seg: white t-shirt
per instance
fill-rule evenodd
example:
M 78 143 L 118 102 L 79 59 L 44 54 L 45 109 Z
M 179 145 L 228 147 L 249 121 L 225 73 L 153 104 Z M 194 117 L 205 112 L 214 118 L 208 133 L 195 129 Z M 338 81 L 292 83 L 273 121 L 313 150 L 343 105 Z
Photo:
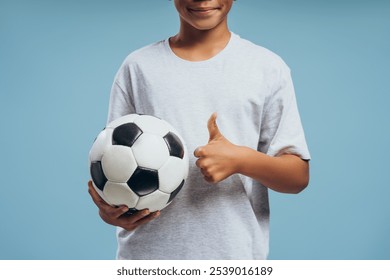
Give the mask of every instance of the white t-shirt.
M 132 232 L 127 231 L 121 228 L 117 229 L 118 248 L 117 259 L 267 259 L 269 247 L 269 212 L 268 189 L 250 178 L 236 174 L 217 184 L 208 184 L 196 166 L 193 152 L 197 147 L 207 144 L 209 137 L 207 127 L 207 121 L 213 112 L 217 112 L 218 116 L 217 122 L 222 134 L 234 144 L 250 147 L 272 156 L 288 153 L 297 155 L 304 159 L 310 159 L 297 107 L 294 90 L 289 69 L 280 57 L 266 49 L 241 38 L 232 32 L 231 39 L 225 48 L 215 56 L 205 61 L 193 62 L 181 59 L 172 52 L 167 39 L 135 51 L 126 58 L 115 77 L 110 98 L 108 122 L 129 113 L 150 114 L 166 120 L 174 126 L 184 139 L 190 155 L 190 166 L 189 175 L 183 188 L 169 206 L 162 210 L 160 217 Z

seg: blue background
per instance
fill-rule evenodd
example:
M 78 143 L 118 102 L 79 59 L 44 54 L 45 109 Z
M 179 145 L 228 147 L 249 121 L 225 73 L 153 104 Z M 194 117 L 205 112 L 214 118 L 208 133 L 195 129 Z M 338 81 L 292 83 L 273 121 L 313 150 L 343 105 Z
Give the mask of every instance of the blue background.
M 109 92 L 115 73 L 127 54 L 140 47 L 175 34 L 178 30 L 178 17 L 172 3 L 167 0 L 130 1 L 126 0 L 106 1 L 91 0 L 65 1 L 0 0 L 0 123 L 1 129 L 0 152 L 0 259 L 111 259 L 115 257 L 116 244 L 114 228 L 102 222 L 87 192 L 88 168 L 88 151 L 96 135 L 105 125 Z M 390 217 L 389 150 L 390 136 L 389 125 L 390 5 L 390 1 L 324 0 L 320 1 L 260 0 L 237 0 L 230 14 L 230 29 L 242 37 L 268 48 L 282 56 L 292 70 L 300 111 L 312 157 L 310 186 L 300 195 L 288 195 L 271 192 L 271 226 L 270 259 L 390 259 Z

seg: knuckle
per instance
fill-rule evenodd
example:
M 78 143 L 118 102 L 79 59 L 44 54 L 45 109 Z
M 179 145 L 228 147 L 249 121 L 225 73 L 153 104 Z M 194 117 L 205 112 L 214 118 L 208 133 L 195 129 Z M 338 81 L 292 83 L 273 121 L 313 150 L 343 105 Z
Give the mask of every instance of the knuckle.
M 123 227 L 123 228 L 128 231 L 132 231 L 136 229 L 136 227 L 132 226 L 127 226 Z
M 200 148 L 196 148 L 193 153 L 195 157 L 198 157 L 199 149 Z
M 202 167 L 201 172 L 202 174 L 207 177 L 210 177 L 210 174 L 207 169 L 203 169 Z
M 204 157 L 206 154 L 206 149 L 203 145 L 202 147 L 199 147 L 195 150 L 194 155 L 197 157 Z
M 208 168 L 208 166 L 207 161 L 203 160 L 200 160 L 196 163 L 199 168 L 203 170 L 207 170 Z
M 213 172 L 213 166 L 210 162 L 206 161 L 205 161 L 202 168 L 205 169 L 203 170 L 209 174 L 212 174 Z
M 127 221 L 121 225 L 120 226 L 128 231 L 133 231 L 137 226 L 133 223 L 129 221 Z
M 218 176 L 214 175 L 216 174 L 210 173 L 206 175 L 205 174 L 205 178 L 207 182 L 212 183 L 218 183 L 219 181 Z
M 99 214 L 102 215 L 107 218 L 111 219 L 114 215 L 113 216 L 113 212 L 110 208 L 100 207 L 99 210 Z
M 212 161 L 208 158 L 202 158 L 200 162 L 199 161 L 200 167 L 201 168 L 205 170 L 210 171 L 210 169 L 211 169 L 213 165 Z

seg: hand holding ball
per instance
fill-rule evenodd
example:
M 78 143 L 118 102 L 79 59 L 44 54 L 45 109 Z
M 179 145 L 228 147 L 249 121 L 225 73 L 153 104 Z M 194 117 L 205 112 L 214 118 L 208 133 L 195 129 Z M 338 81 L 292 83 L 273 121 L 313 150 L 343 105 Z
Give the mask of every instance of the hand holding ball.
M 104 201 L 113 206 L 125 205 L 129 208 L 129 212 L 136 212 L 143 209 L 147 209 L 151 212 L 163 209 L 170 203 L 182 188 L 187 177 L 189 164 L 187 151 L 183 140 L 173 127 L 165 121 L 149 115 L 130 114 L 117 119 L 110 123 L 97 137 L 90 151 L 89 157 L 90 165 L 90 171 L 94 188 Z

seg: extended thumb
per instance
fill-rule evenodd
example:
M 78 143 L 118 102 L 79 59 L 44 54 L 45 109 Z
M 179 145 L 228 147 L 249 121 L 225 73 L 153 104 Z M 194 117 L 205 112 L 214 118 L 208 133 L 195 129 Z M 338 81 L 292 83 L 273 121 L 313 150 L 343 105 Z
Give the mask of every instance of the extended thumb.
M 209 142 L 215 139 L 217 139 L 221 137 L 222 136 L 221 132 L 220 132 L 216 122 L 217 116 L 218 115 L 214 112 L 209 119 L 207 124 L 209 133 Z

